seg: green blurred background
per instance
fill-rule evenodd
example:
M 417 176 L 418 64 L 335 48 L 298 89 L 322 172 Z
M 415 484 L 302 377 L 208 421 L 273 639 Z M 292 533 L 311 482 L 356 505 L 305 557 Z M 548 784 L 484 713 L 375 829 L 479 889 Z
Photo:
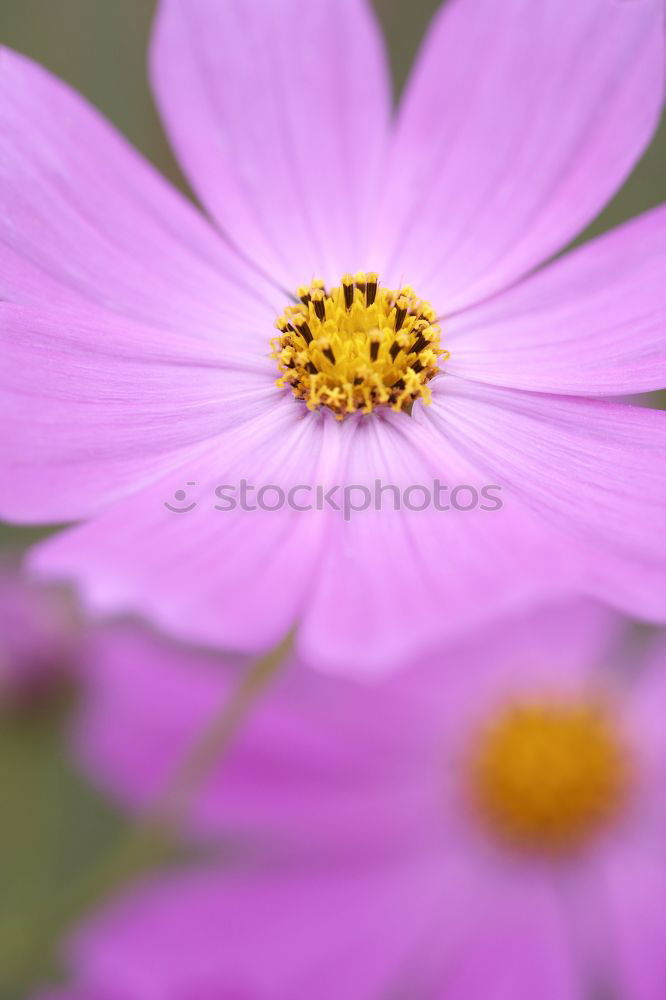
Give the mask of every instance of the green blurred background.
M 35 958 L 31 957 L 30 937 L 54 900 L 62 896 L 80 871 L 96 861 L 119 835 L 124 823 L 69 767 L 62 745 L 62 731 L 71 697 L 61 692 L 47 703 L 14 714 L 5 712 L 0 718 L 0 966 L 0 1000 L 22 1000 L 30 994 L 30 986 L 50 975 L 51 963 L 47 944 L 40 944 Z M 32 56 L 79 89 L 179 186 L 188 189 L 163 137 L 146 82 L 145 52 L 155 0 L 0 0 L 0 41 Z M 586 239 L 662 201 L 666 192 L 666 129 L 663 125 L 654 142 L 615 200 L 580 239 Z M 375 4 L 388 39 L 398 94 L 438 0 L 377 0 Z M 0 526 L 0 548 L 26 544 L 35 534 Z

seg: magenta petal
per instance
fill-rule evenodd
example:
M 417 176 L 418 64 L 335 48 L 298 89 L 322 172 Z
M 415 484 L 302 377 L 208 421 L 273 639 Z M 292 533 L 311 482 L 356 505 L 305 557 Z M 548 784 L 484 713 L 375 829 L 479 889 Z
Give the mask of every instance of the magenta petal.
M 349 869 L 317 865 L 298 872 L 290 869 L 225 872 L 211 869 L 154 880 L 128 893 L 82 927 L 69 950 L 75 980 L 93 996 L 107 988 L 141 1000 L 212 1000 L 269 997 L 303 1000 L 360 1000 L 387 995 L 400 981 L 405 959 L 418 941 L 432 906 L 436 873 L 432 860 L 408 867 Z
M 0 562 L 0 704 L 28 701 L 44 692 L 48 692 L 65 676 L 73 672 L 78 660 L 80 633 L 74 607 L 64 594 L 37 586 L 20 575 L 13 561 L 3 558 Z
M 153 83 L 166 126 L 194 189 L 230 239 L 289 290 L 309 282 L 314 275 L 336 280 L 343 272 L 372 266 L 361 258 L 368 209 L 376 192 L 390 109 L 390 86 L 382 41 L 366 0 L 186 0 L 161 0 L 152 54 Z
M 666 742 L 664 738 L 663 709 L 666 704 L 666 630 L 659 630 L 646 641 L 632 650 L 632 666 L 639 676 L 633 686 L 630 707 L 632 722 L 637 736 L 649 751 L 654 765 L 660 773 L 656 781 L 666 787 Z
M 446 365 L 447 372 L 469 379 L 525 389 L 565 394 L 620 395 L 660 389 L 666 385 L 666 206 L 662 206 L 587 244 L 497 298 L 445 321 L 445 342 L 452 354 Z
M 258 355 L 226 352 L 222 344 L 164 332 L 88 306 L 81 312 L 60 310 L 47 313 L 16 305 L 0 304 L 0 417 L 4 430 L 0 443 L 0 465 L 3 480 L 0 515 L 19 522 L 62 521 L 89 515 L 183 463 L 229 426 L 238 426 L 275 394 L 269 363 Z
M 666 796 L 650 796 L 652 789 L 666 789 L 666 742 L 664 738 L 664 706 L 666 702 L 666 629 L 651 636 L 650 640 L 632 650 L 631 666 L 632 672 L 638 675 L 631 688 L 631 695 L 627 702 L 629 731 L 636 746 L 640 747 L 642 768 L 645 774 L 645 792 L 642 805 L 651 828 L 649 837 L 645 837 L 645 846 L 656 850 L 659 857 L 666 857 Z
M 608 859 L 605 868 L 605 886 L 604 899 L 611 928 L 613 947 L 611 955 L 614 971 L 613 980 L 619 996 L 634 1000 L 661 1000 L 666 994 L 666 879 L 663 854 L 657 859 L 635 853 L 619 852 Z
M 664 46 L 663 0 L 584 0 L 564 6 L 559 0 L 454 0 L 442 9 L 430 29 L 403 102 L 393 145 L 386 187 L 377 211 L 378 227 L 372 266 L 404 277 L 445 314 L 459 310 L 508 285 L 563 246 L 593 218 L 626 177 L 655 130 L 663 100 Z
M 540 1000 L 583 1000 L 586 996 L 581 966 L 561 904 L 561 898 L 544 879 L 542 884 L 532 882 L 525 893 L 510 892 L 491 910 L 482 915 L 478 925 L 448 963 L 440 962 L 443 967 L 438 978 L 423 995 L 451 1000 Z
M 192 819 L 198 836 L 241 835 L 269 851 L 287 847 L 293 855 L 316 849 L 318 856 L 342 853 L 357 858 L 424 850 L 427 843 L 438 849 L 457 818 L 443 807 L 444 758 L 478 716 L 516 692 L 573 692 L 576 696 L 598 676 L 611 644 L 618 641 L 620 619 L 601 606 L 578 600 L 506 620 L 474 637 L 440 647 L 435 654 L 375 684 L 329 677 L 290 659 L 250 715 L 220 768 L 213 773 Z M 85 694 L 72 733 L 77 759 L 103 788 L 134 809 L 144 808 L 164 786 L 191 741 L 234 690 L 247 665 L 179 646 L 138 627 L 97 629 L 88 644 L 82 670 Z
M 173 329 L 211 336 L 226 332 L 269 330 L 275 313 L 275 291 L 252 269 L 243 263 L 194 209 L 99 114 L 66 85 L 27 58 L 6 49 L 0 49 L 0 297 L 29 304 L 56 306 L 92 302 L 121 314 Z
M 579 561 L 578 586 L 640 615 L 662 621 L 666 616 L 666 521 L 664 502 L 666 490 L 665 438 L 666 414 L 640 407 L 571 397 L 549 396 L 443 379 L 437 385 L 434 407 L 420 410 L 419 419 L 431 422 L 458 444 L 485 474 L 506 485 L 508 496 L 518 498 L 546 522 L 556 526 L 566 540 L 561 541 Z
M 330 852 L 377 859 L 377 854 L 420 847 L 439 827 L 439 790 L 428 765 L 433 742 L 439 747 L 443 711 L 432 710 L 432 725 L 423 709 L 426 702 L 414 690 L 425 689 L 431 701 L 441 702 L 446 684 L 446 670 L 431 668 L 427 678 L 400 672 L 388 683 L 378 686 L 322 676 L 292 659 L 285 663 L 265 698 L 256 705 L 221 767 L 214 771 L 192 819 L 198 836 L 243 836 L 267 850 L 287 847 L 293 855 L 317 849 L 319 857 Z M 77 758 L 100 785 L 134 810 L 144 808 L 164 787 L 185 752 L 210 717 L 231 696 L 248 664 L 217 659 L 179 646 L 139 629 L 112 627 L 97 631 L 90 641 L 84 663 L 84 697 L 75 723 L 73 739 Z

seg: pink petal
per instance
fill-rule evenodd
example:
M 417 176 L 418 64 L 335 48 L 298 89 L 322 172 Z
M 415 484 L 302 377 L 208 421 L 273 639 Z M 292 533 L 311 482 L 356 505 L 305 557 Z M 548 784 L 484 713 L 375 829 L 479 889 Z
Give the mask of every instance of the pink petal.
M 217 337 L 222 333 L 259 332 L 264 344 L 282 296 L 237 257 L 179 193 L 172 188 L 87 103 L 63 83 L 21 55 L 0 49 L 0 297 L 29 304 L 76 305 L 90 301 L 123 315 L 176 330 Z
M 199 450 L 188 463 L 115 505 L 87 524 L 49 539 L 33 550 L 32 565 L 46 576 L 76 581 L 90 607 L 103 613 L 140 612 L 179 637 L 217 646 L 256 652 L 278 643 L 299 616 L 307 598 L 327 523 L 325 513 L 296 511 L 292 509 L 244 511 L 238 503 L 238 487 L 243 478 L 255 486 L 326 482 L 326 463 L 335 467 L 339 445 L 338 427 L 323 414 L 305 416 L 292 397 L 280 396 L 276 403 L 239 428 L 233 428 Z M 236 508 L 229 511 L 216 489 L 229 483 L 236 487 Z
M 433 407 L 419 409 L 418 420 L 431 423 L 466 452 L 470 460 L 491 479 L 506 486 L 508 507 L 517 499 L 562 533 L 560 542 L 574 558 L 579 588 L 639 615 L 658 620 L 666 619 L 666 542 L 664 436 L 666 414 L 639 407 L 571 397 L 560 397 L 491 387 L 445 378 L 438 381 Z
M 547 534 L 523 505 L 491 515 L 482 511 L 416 514 L 369 510 L 346 523 L 341 510 L 220 511 L 214 489 L 223 484 L 281 485 L 374 482 L 375 477 L 402 487 L 448 473 L 454 482 L 475 482 L 467 464 L 451 451 L 449 468 L 429 459 L 434 440 L 408 418 L 333 421 L 330 413 L 308 414 L 289 396 L 280 396 L 274 405 L 240 427 L 228 430 L 199 448 L 197 455 L 134 495 L 121 500 L 93 522 L 43 543 L 35 552 L 32 564 L 48 577 L 76 581 L 90 607 L 105 613 L 138 611 L 181 638 L 254 653 L 279 640 L 296 620 L 300 623 L 298 645 L 308 660 L 331 669 L 378 672 L 398 665 L 419 649 L 539 597 L 563 592 L 570 576 Z M 189 482 L 188 495 L 198 506 L 184 518 L 164 508 Z M 352 454 L 352 465 L 345 469 L 346 453 Z
M 93 308 L 44 312 L 5 303 L 0 305 L 0 345 L 3 361 L 0 371 L 0 416 L 4 429 L 0 446 L 3 485 L 0 514 L 19 522 L 62 521 L 90 515 L 168 471 L 177 468 L 229 426 L 239 426 L 276 394 L 269 362 L 251 354 L 246 355 L 197 338 L 173 335 Z
M 445 341 L 452 354 L 446 365 L 446 372 L 479 381 L 525 389 L 569 394 L 618 395 L 660 389 L 666 385 L 666 282 L 666 206 L 662 206 L 586 245 L 493 300 L 445 321 Z
M 542 525 L 525 505 L 516 500 L 499 510 L 481 510 L 483 488 L 500 480 L 485 477 L 438 431 L 434 433 L 399 414 L 358 424 L 343 482 L 364 485 L 372 494 L 377 480 L 387 489 L 381 508 L 355 512 L 347 522 L 339 515 L 332 525 L 330 542 L 323 551 L 309 607 L 298 638 L 305 658 L 328 670 L 365 672 L 378 675 L 398 666 L 417 654 L 496 618 L 566 592 L 570 578 L 567 553 L 558 550 L 549 528 Z M 406 510 L 403 502 L 409 487 L 424 485 L 432 495 L 434 478 L 450 490 L 468 483 L 477 493 L 476 510 Z M 395 510 L 392 489 L 402 491 L 401 510 Z M 413 506 L 422 501 L 422 494 L 413 493 Z
M 433 904 L 433 865 L 424 863 L 407 868 L 361 870 L 316 866 L 302 870 L 221 872 L 211 869 L 154 880 L 125 895 L 82 928 L 69 951 L 77 982 L 93 993 L 107 988 L 146 1000 L 217 1000 L 221 998 L 288 997 L 293 1000 L 359 1000 L 388 994 L 391 987 L 400 986 L 403 962 L 417 940 Z
M 402 276 L 447 315 L 509 285 L 564 245 L 594 217 L 626 177 L 654 132 L 663 100 L 664 45 L 662 0 L 582 0 L 564 7 L 559 0 L 455 0 L 443 8 L 432 25 L 401 108 L 385 189 L 377 209 L 378 229 L 371 259 L 376 270 Z
M 229 0 L 161 0 L 152 54 L 153 83 L 165 123 L 181 162 L 201 200 L 234 243 L 290 291 L 318 274 L 330 280 L 367 265 L 360 256 L 368 211 L 381 170 L 390 104 L 390 87 L 381 38 L 366 0 Z

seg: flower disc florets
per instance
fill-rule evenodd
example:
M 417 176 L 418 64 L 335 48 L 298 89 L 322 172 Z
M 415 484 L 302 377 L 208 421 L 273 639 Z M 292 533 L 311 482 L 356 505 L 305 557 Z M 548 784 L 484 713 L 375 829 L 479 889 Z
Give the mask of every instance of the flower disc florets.
M 309 409 L 327 405 L 341 421 L 346 415 L 356 412 L 370 413 L 377 406 L 386 405 L 397 411 L 407 411 L 418 398 L 429 404 L 431 396 L 427 384 L 439 371 L 439 361 L 449 355 L 440 348 L 440 328 L 436 322 L 436 314 L 430 304 L 417 298 L 410 286 L 397 291 L 381 288 L 376 273 L 344 275 L 340 285 L 328 290 L 320 279 L 298 290 L 298 302 L 287 307 L 275 323 L 281 335 L 272 341 L 272 357 L 277 361 L 281 375 L 276 384 L 281 388 L 289 386 L 297 398 L 304 400 Z
M 511 703 L 477 735 L 470 761 L 470 785 L 476 810 L 495 836 L 518 847 L 556 853 L 575 848 L 614 818 L 625 799 L 630 781 L 626 750 L 612 720 L 598 705 L 585 702 L 556 702 L 545 700 Z

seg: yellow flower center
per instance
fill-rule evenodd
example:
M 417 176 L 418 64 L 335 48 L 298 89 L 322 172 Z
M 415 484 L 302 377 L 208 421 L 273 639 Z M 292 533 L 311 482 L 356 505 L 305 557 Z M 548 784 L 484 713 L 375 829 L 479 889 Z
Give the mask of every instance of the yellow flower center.
M 440 348 L 440 329 L 436 322 L 436 314 L 430 304 L 417 298 L 411 288 L 405 287 L 398 291 L 381 288 L 376 273 L 344 275 L 341 284 L 329 290 L 320 279 L 298 290 L 298 301 L 287 307 L 275 324 L 281 335 L 271 342 L 280 373 L 277 385 L 281 388 L 290 386 L 295 396 L 305 401 L 309 409 L 327 405 L 340 421 L 347 415 L 358 411 L 368 413 L 381 404 L 398 411 L 407 411 L 418 398 L 429 404 L 431 397 L 427 383 L 439 372 L 438 360 L 449 355 Z
M 589 702 L 558 702 L 545 700 L 513 703 L 478 733 L 469 761 L 469 776 L 474 806 L 488 828 L 500 839 L 514 846 L 555 854 L 574 849 L 609 822 L 619 810 L 627 793 L 629 780 L 626 751 L 612 721 L 600 705 Z

